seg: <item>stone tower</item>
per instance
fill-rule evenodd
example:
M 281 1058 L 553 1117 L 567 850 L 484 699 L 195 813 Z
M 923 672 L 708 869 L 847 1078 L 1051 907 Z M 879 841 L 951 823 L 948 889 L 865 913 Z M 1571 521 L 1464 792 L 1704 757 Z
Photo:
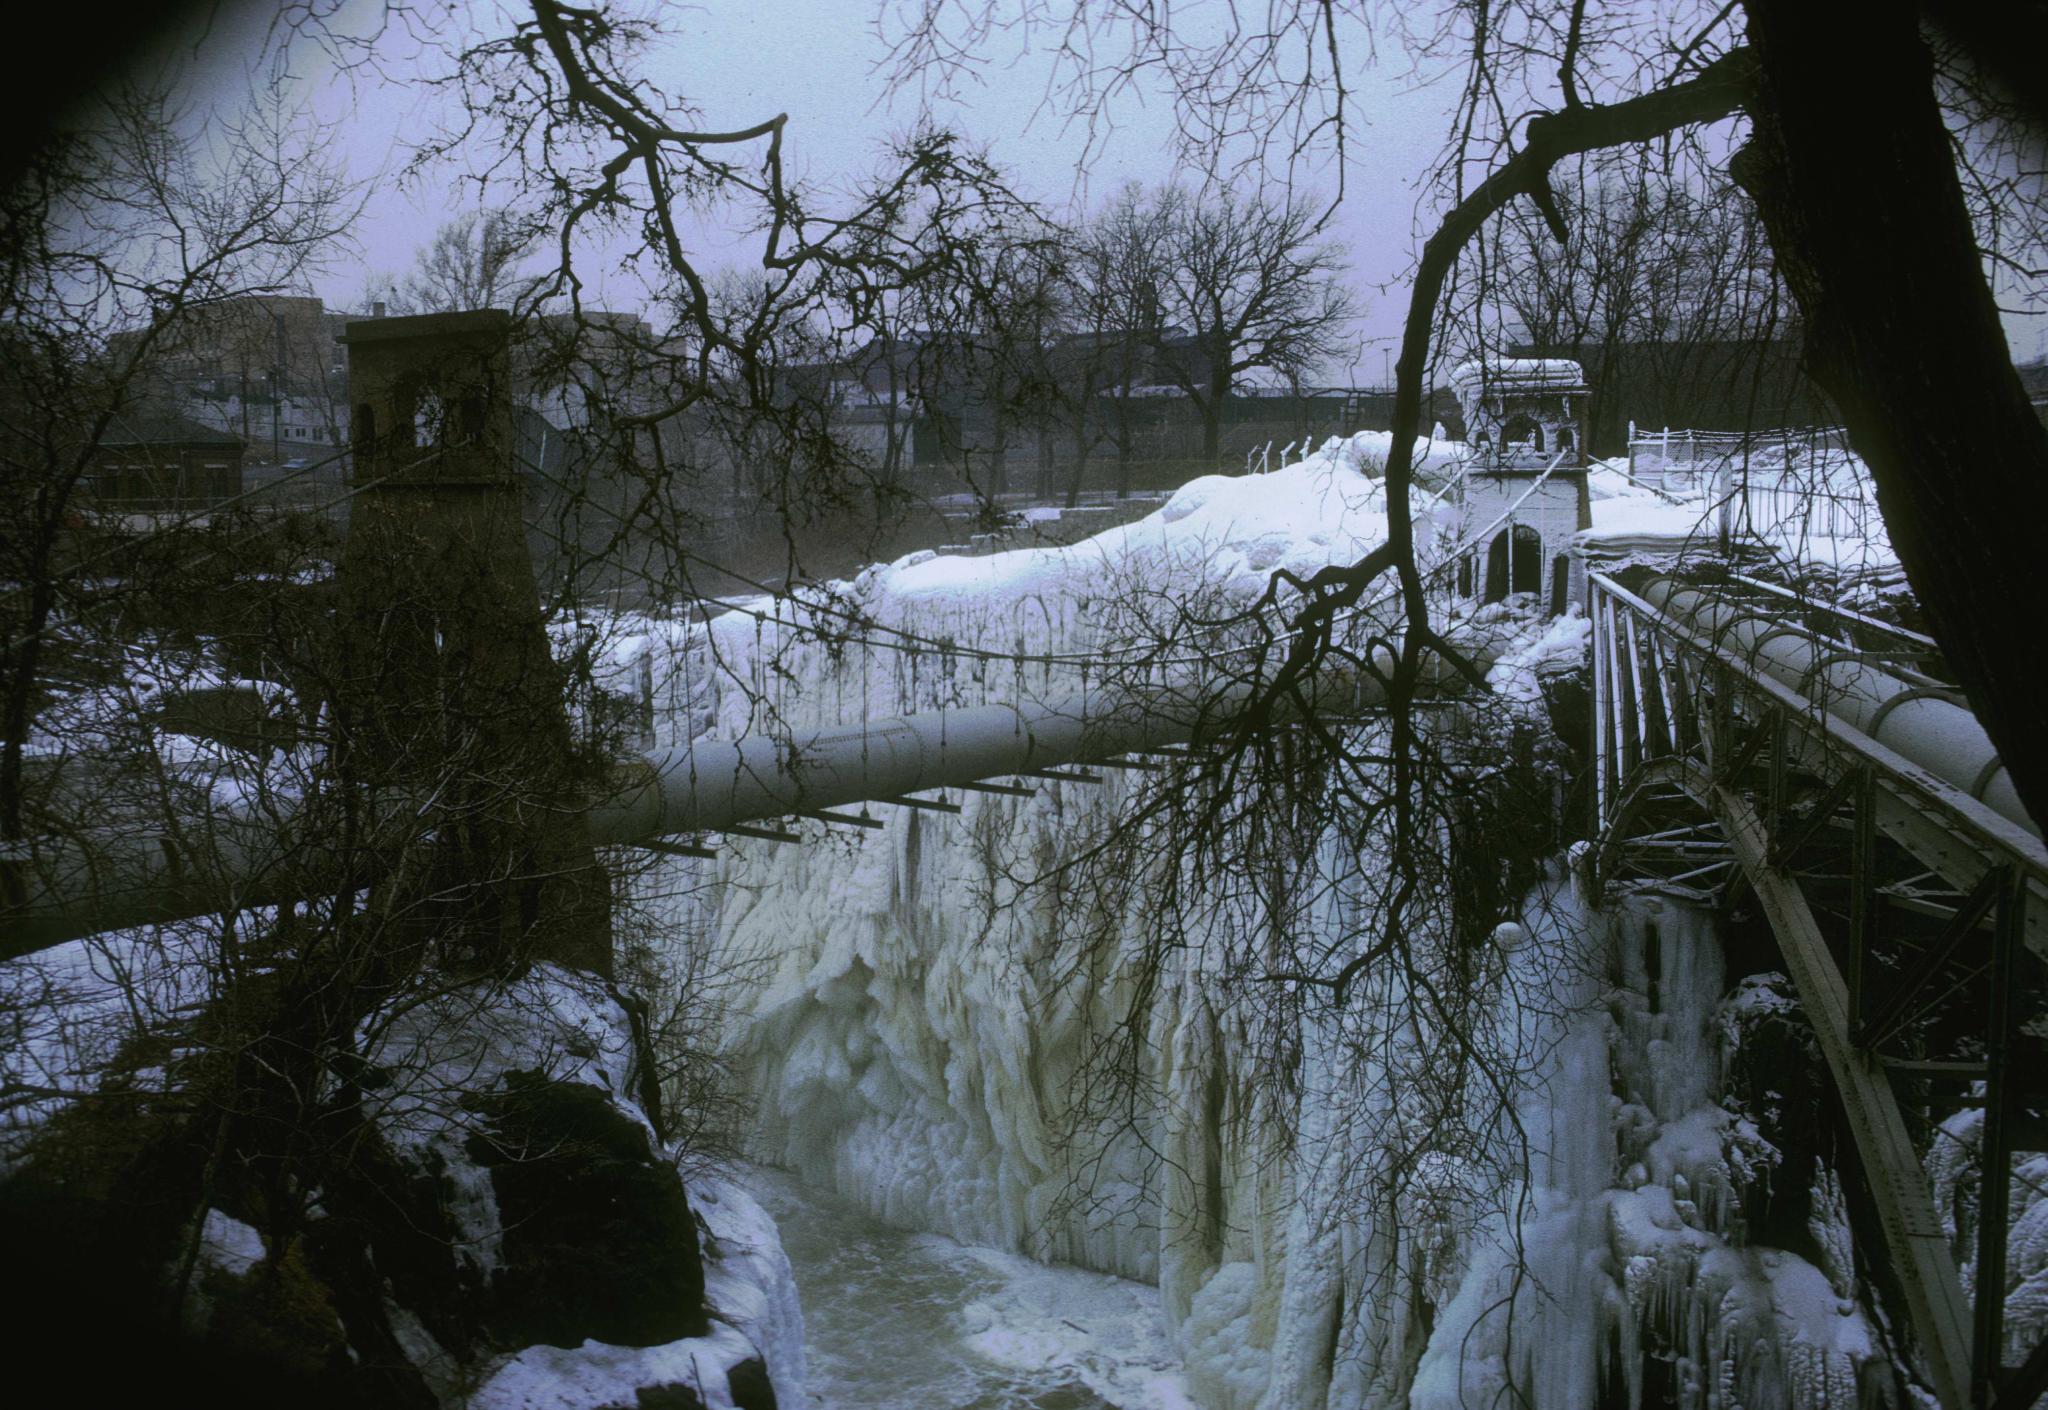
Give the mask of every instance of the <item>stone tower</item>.
M 338 768 L 369 800 L 387 876 L 412 878 L 384 900 L 404 947 L 424 962 L 489 967 L 549 959 L 603 972 L 610 966 L 607 889 L 575 800 L 580 789 L 561 676 L 549 649 L 524 526 L 507 359 L 510 318 L 498 310 L 355 321 L 347 326 L 354 490 L 340 575 L 342 670 L 336 690 Z
M 1534 594 L 1554 616 L 1583 596 L 1584 565 L 1570 553 L 1574 534 L 1591 525 L 1584 443 L 1584 406 L 1588 388 L 1578 362 L 1560 359 L 1504 359 L 1463 363 L 1450 374 L 1465 420 L 1467 458 L 1462 536 L 1472 547 L 1458 568 L 1458 591 L 1485 604 L 1516 593 Z

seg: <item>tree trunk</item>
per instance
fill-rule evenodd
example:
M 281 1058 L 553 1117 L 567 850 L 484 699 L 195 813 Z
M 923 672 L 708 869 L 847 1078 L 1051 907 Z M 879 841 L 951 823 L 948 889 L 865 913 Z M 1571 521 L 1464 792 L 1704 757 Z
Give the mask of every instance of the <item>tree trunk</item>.
M 1206 463 L 1204 473 L 1216 473 L 1219 468 L 1221 422 L 1225 403 L 1229 395 L 1230 376 L 1227 368 L 1219 372 L 1212 370 L 1208 395 L 1201 407 L 1203 418 L 1203 455 Z
M 1129 404 L 1130 384 L 1126 381 L 1116 402 L 1115 434 L 1116 462 L 1116 495 L 1119 500 L 1129 499 L 1131 491 L 1132 469 L 1135 449 Z
M 1736 178 L 1756 199 L 1782 271 L 1805 316 L 1805 368 L 1839 407 L 1852 446 L 1870 464 L 1889 535 L 1935 633 L 2033 817 L 2048 820 L 2048 703 L 2023 661 L 2043 633 L 2028 575 L 2048 530 L 2048 438 L 2018 379 L 1975 241 L 1913 6 L 1897 0 L 1746 0 L 1751 44 L 1761 69 L 1751 139 L 1732 165 Z
M 1073 465 L 1064 499 L 1065 507 L 1072 509 L 1077 506 L 1094 444 L 1088 433 L 1087 403 L 1083 402 L 1074 422 L 1073 447 Z

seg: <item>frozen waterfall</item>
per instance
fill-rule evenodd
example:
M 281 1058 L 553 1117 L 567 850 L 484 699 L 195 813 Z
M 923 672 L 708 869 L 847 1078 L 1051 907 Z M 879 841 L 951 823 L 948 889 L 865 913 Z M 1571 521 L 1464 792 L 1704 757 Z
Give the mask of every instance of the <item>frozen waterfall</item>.
M 641 881 L 673 944 L 714 956 L 737 988 L 728 1037 L 756 1106 L 749 1153 L 889 1225 L 1157 1285 L 1163 1325 L 1195 1402 L 1219 1410 L 1489 1405 L 1510 1385 L 1539 1410 L 1599 1405 L 1814 1406 L 1853 1403 L 1889 1355 L 1859 1306 L 1843 1204 L 1828 1172 L 1776 1172 L 1770 1101 L 1735 1061 L 1750 1029 L 1783 1014 L 1782 990 L 1754 980 L 1728 995 L 1712 920 L 1675 902 L 1641 898 L 1597 914 L 1584 908 L 1561 861 L 1467 979 L 1485 1032 L 1522 1059 L 1506 1088 L 1475 1071 L 1464 1094 L 1443 1091 L 1442 1045 L 1394 978 L 1373 974 L 1343 1010 L 1312 1005 L 1281 1048 L 1233 1003 L 1201 933 L 1149 951 L 1142 887 L 1082 896 L 1035 885 L 1145 785 L 1113 772 L 1098 786 L 1048 781 L 1030 798 L 964 793 L 957 816 L 876 804 L 882 831 L 811 831 L 799 846 L 732 839 L 716 861 L 666 859 Z M 1262 589 L 1272 571 L 1351 559 L 1385 531 L 1379 484 L 1361 472 L 1372 438 L 1358 437 L 1269 477 L 1197 480 L 1150 519 L 1072 547 L 961 560 L 920 555 L 867 573 L 809 611 L 764 602 L 706 623 L 622 622 L 607 668 L 651 681 L 659 743 L 843 723 L 1055 686 L 1053 664 L 948 655 L 933 643 L 968 642 L 1024 656 L 1114 654 L 1147 627 L 1129 584 L 1183 584 L 1229 596 Z M 1816 1181 L 1811 1227 L 1798 1250 L 1749 1242 L 1744 1199 L 1773 1177 Z M 1324 852 L 1303 861 L 1330 937 L 1355 925 L 1370 859 Z M 1107 1035 L 1136 1015 L 1134 1098 L 1113 1112 L 1085 1099 Z M 1584 624 L 1535 622 L 1500 674 L 1575 658 Z M 1407 1093 L 1476 1111 L 1463 1145 L 1432 1138 Z M 1220 895 L 1208 924 L 1217 938 L 1253 920 Z M 1073 949 L 1074 906 L 1091 907 L 1092 948 Z M 1502 679 L 1508 699 L 1534 700 L 1526 680 Z

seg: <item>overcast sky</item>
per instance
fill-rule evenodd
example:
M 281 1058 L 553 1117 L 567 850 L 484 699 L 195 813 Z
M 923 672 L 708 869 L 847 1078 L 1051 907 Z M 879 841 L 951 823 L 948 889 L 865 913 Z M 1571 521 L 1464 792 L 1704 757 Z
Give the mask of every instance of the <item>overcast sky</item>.
M 880 0 L 707 0 L 699 5 L 663 7 L 669 37 L 643 62 L 644 75 L 666 91 L 698 104 L 712 126 L 740 127 L 784 111 L 790 115 L 784 150 L 792 173 L 830 183 L 873 166 L 879 144 L 911 127 L 923 109 L 988 148 L 1026 193 L 1059 209 L 1104 195 L 1129 180 L 1150 184 L 1175 178 L 1169 99 L 1164 93 L 1116 108 L 1113 129 L 1081 167 L 1087 137 L 1045 102 L 1051 61 L 1019 37 L 989 53 L 979 81 L 955 100 L 935 101 L 919 91 L 892 91 L 880 70 L 887 53 L 874 28 Z M 1406 294 L 1399 284 L 1419 243 L 1414 216 L 1417 183 L 1442 142 L 1450 86 L 1417 87 L 1408 72 L 1405 54 L 1347 74 L 1367 126 L 1354 134 L 1345 195 L 1332 233 L 1347 254 L 1364 311 L 1353 329 L 1361 351 L 1351 376 L 1362 383 L 1383 380 Z M 438 97 L 401 77 L 411 70 L 401 37 L 385 45 L 395 80 L 337 83 L 307 46 L 292 51 L 303 94 L 340 125 L 331 153 L 375 189 L 355 232 L 362 260 L 323 279 L 317 290 L 336 306 L 358 307 L 368 271 L 403 273 L 443 219 L 477 200 L 451 173 L 403 192 L 394 178 L 414 138 L 439 121 Z M 250 90 L 247 69 L 277 8 L 276 0 L 233 0 L 210 16 L 203 43 L 187 42 L 167 58 L 199 92 L 227 97 Z M 2021 356 L 2037 355 L 2046 319 L 2007 320 Z M 700 232 L 707 264 L 749 263 L 746 251 Z M 617 306 L 640 307 L 637 289 L 617 285 L 605 292 Z M 383 0 L 347 0 L 364 14 L 379 11 Z M 1320 190 L 1333 193 L 1335 182 L 1324 172 Z

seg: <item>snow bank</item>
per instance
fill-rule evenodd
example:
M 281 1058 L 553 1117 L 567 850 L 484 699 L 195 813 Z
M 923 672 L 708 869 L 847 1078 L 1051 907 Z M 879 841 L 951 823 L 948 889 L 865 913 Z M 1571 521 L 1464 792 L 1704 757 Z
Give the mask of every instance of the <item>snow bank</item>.
M 1594 462 L 1587 473 L 1592 525 L 1575 536 L 1576 548 L 1597 560 L 1693 553 L 1719 553 L 1724 526 L 1738 544 L 1798 571 L 1824 570 L 1847 579 L 1895 580 L 1902 570 L 1890 542 L 1863 462 L 1839 448 L 1810 463 L 1789 466 L 1760 457 L 1746 468 L 1678 476 L 1631 477 L 1626 458 Z
M 1353 562 L 1385 540 L 1385 490 L 1377 474 L 1390 441 L 1385 432 L 1330 439 L 1318 453 L 1266 475 L 1201 477 L 1186 484 L 1146 517 L 1065 546 L 1023 548 L 971 558 L 919 551 L 840 583 L 805 589 L 795 599 L 731 598 L 709 623 L 590 612 L 556 627 L 557 651 L 566 656 L 578 635 L 587 636 L 595 685 L 617 700 L 651 700 L 654 745 L 679 746 L 705 734 L 840 726 L 916 710 L 948 708 L 1086 688 L 1092 669 L 1080 659 L 1184 667 L 1219 645 L 1210 621 L 1242 608 L 1266 590 L 1276 570 L 1305 575 L 1328 564 Z M 1432 568 L 1446 553 L 1456 511 L 1426 490 L 1413 492 L 1419 558 Z M 1459 447 L 1446 441 L 1417 440 L 1414 460 L 1426 476 L 1448 475 Z M 1360 634 L 1384 616 L 1361 610 L 1351 624 Z M 990 655 L 947 653 L 955 645 Z

